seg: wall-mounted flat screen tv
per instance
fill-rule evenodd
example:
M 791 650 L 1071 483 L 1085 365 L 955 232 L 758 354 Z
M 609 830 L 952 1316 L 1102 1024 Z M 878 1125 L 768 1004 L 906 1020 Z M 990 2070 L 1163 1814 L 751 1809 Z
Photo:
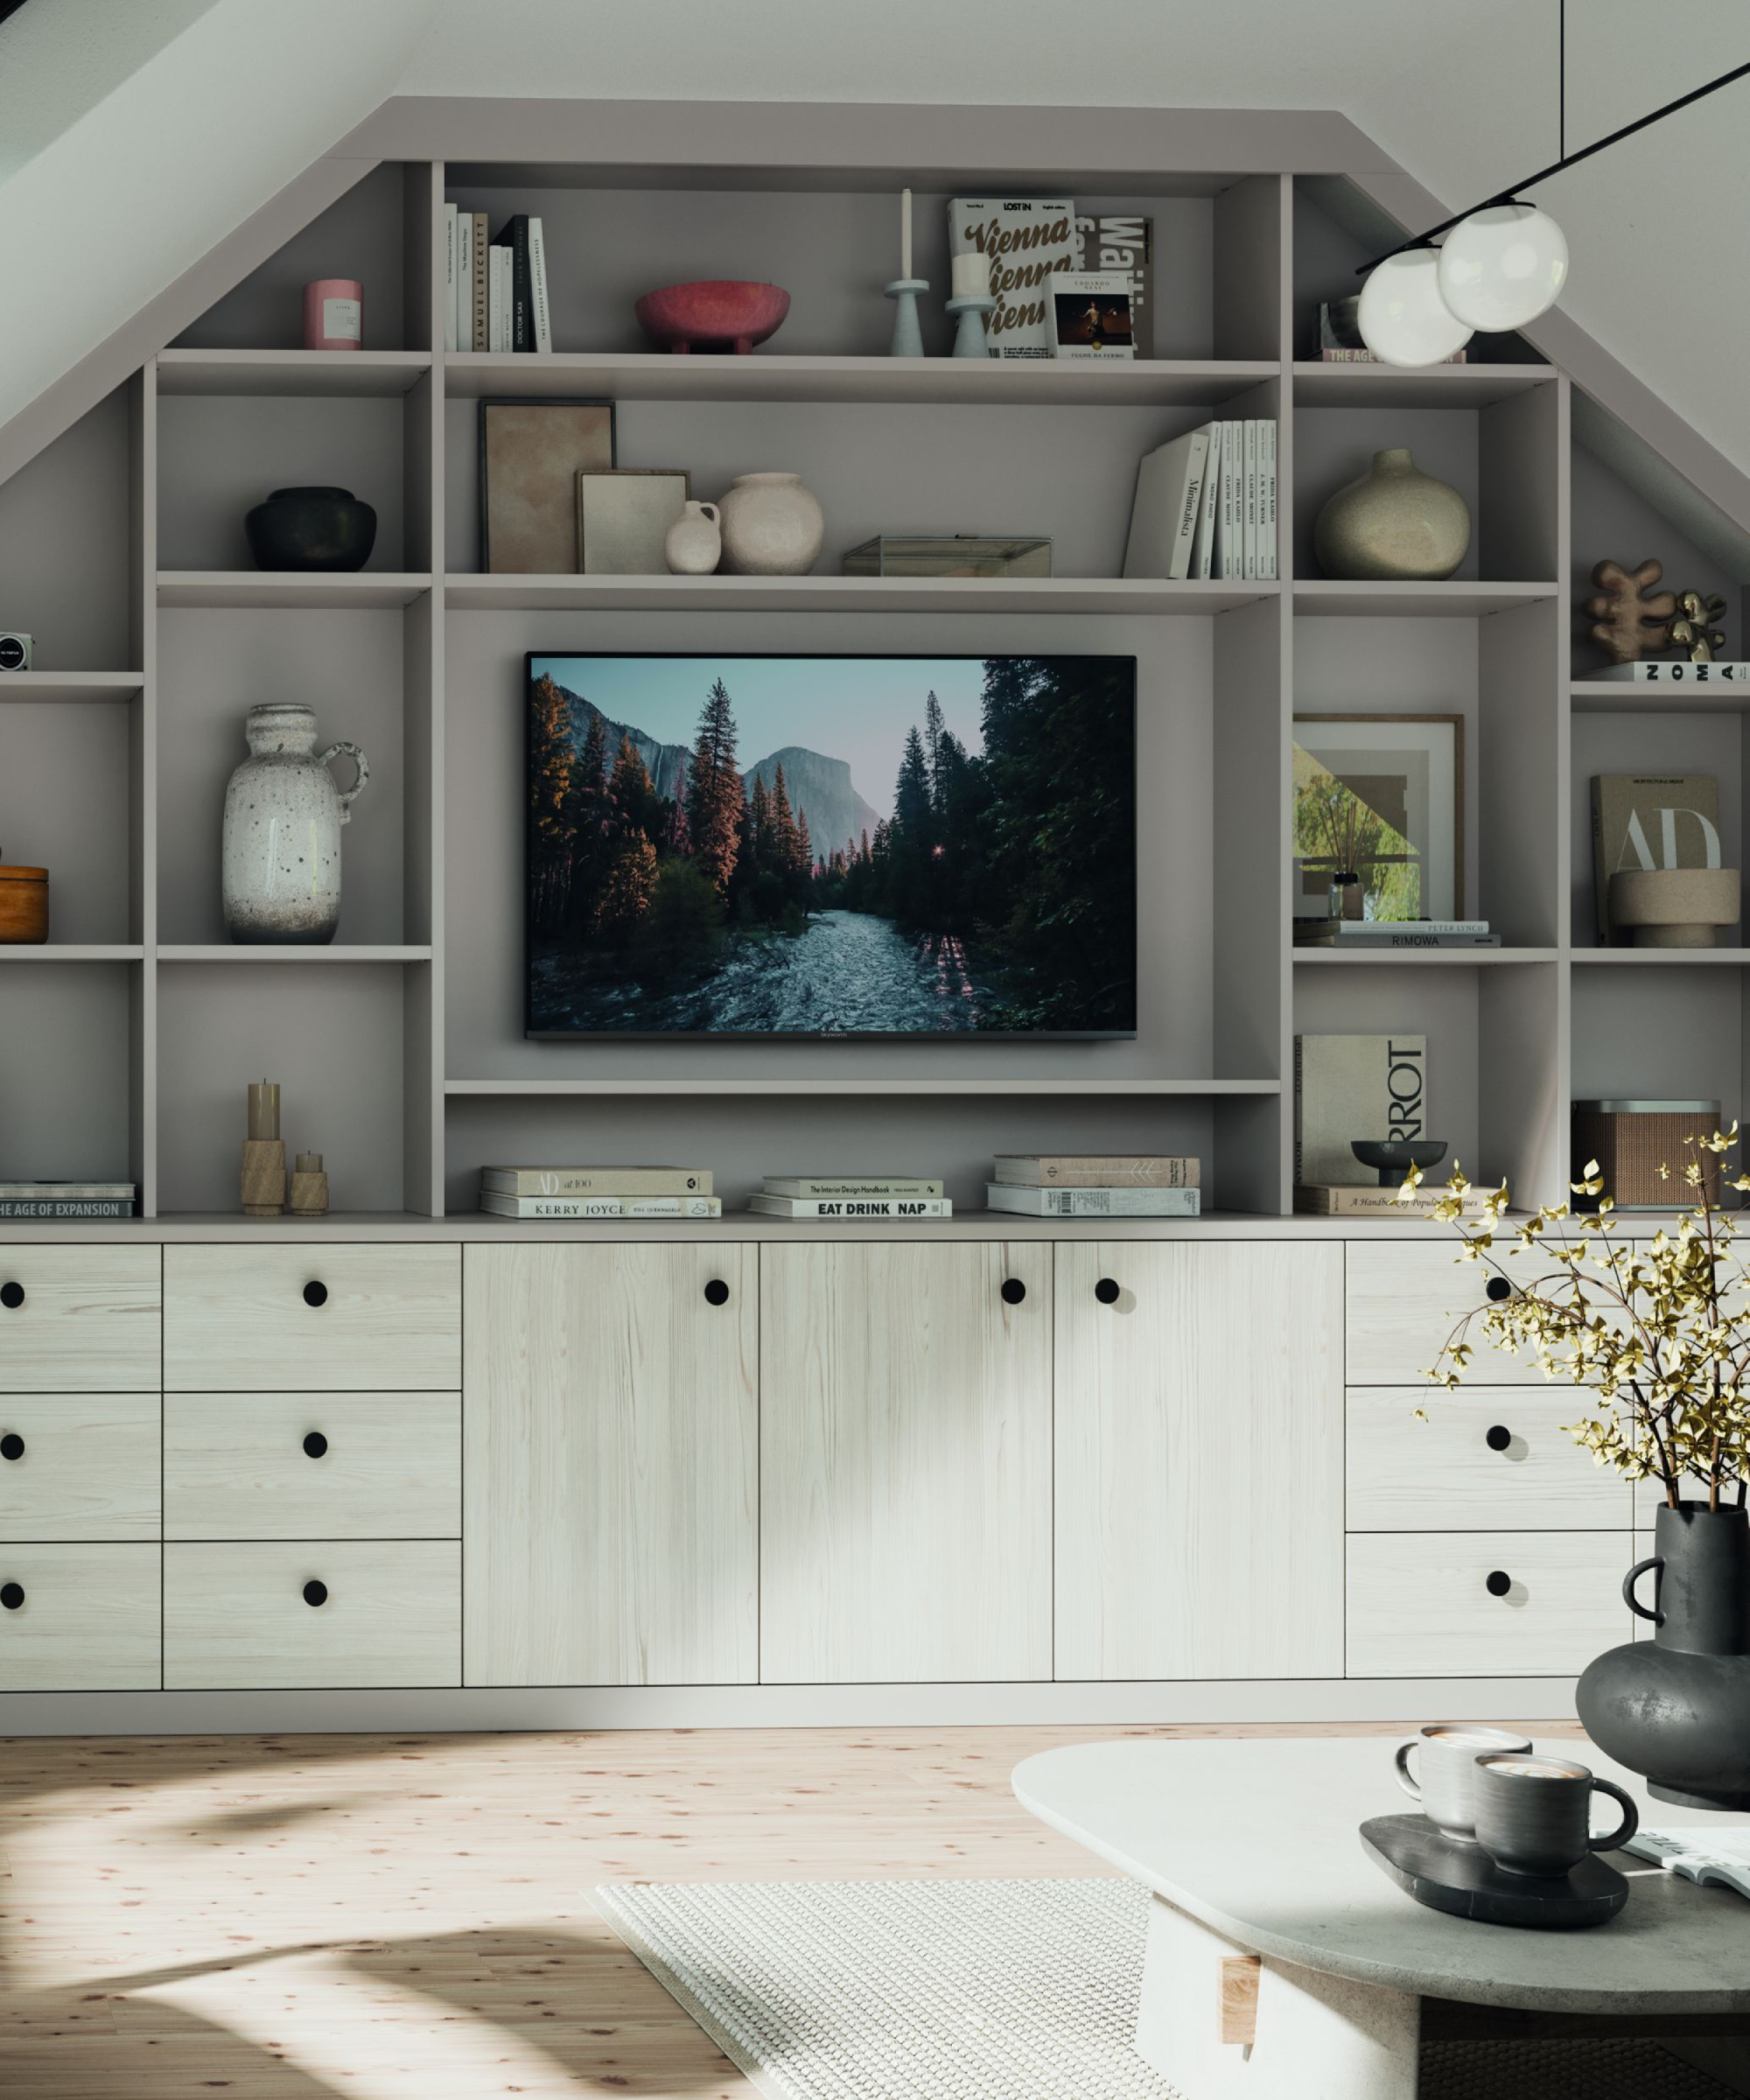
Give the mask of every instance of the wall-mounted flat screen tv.
M 1076 654 L 941 656 L 532 654 L 528 657 L 527 1029 L 531 1037 L 1069 1038 L 1134 1035 L 1137 1018 L 1136 665 L 1132 656 Z

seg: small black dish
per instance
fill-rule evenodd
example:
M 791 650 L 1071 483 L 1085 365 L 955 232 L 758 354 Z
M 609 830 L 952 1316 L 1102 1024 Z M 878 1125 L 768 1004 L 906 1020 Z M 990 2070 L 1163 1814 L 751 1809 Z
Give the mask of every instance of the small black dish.
M 1411 1166 L 1425 1170 L 1441 1162 L 1448 1149 L 1446 1140 L 1358 1139 L 1351 1142 L 1351 1151 L 1361 1164 L 1376 1169 L 1380 1186 L 1395 1187 L 1400 1186 Z
M 312 486 L 278 489 L 247 514 L 244 525 L 253 556 L 259 569 L 276 571 L 355 571 L 365 566 L 374 546 L 378 520 L 374 508 L 342 487 Z
M 1556 1880 L 1507 1873 L 1480 1845 L 1449 1839 L 1424 1815 L 1406 1814 L 1372 1818 L 1359 1826 L 1363 1850 L 1396 1885 L 1424 1907 L 1473 1921 L 1535 1929 L 1574 1931 L 1604 1923 L 1623 1908 L 1630 1891 L 1626 1879 L 1597 1855 L 1589 1854 L 1567 1875 Z

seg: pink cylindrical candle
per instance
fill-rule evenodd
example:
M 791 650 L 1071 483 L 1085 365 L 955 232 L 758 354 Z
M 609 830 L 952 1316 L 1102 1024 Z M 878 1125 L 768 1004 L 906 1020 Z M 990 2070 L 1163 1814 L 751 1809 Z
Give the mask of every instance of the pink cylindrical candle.
M 304 347 L 315 350 L 358 351 L 361 346 L 362 326 L 362 286 L 360 281 L 332 278 L 307 283 L 304 294 Z

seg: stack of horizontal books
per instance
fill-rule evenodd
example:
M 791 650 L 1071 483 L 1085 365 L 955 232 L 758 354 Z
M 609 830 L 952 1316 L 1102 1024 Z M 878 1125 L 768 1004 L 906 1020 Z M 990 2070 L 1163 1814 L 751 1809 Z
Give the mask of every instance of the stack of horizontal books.
M 0 1181 L 0 1219 L 63 1220 L 132 1218 L 136 1209 L 136 1186 L 130 1183 Z
M 776 1174 L 765 1176 L 763 1190 L 750 1196 L 749 1208 L 762 1215 L 808 1221 L 906 1220 L 941 1219 L 953 1215 L 942 1178 L 899 1174 Z
M 486 1166 L 481 1172 L 480 1207 L 485 1212 L 511 1219 L 554 1220 L 617 1218 L 716 1218 L 721 1216 L 721 1200 L 712 1194 L 711 1171 L 681 1167 L 603 1166 L 567 1167 Z
M 1053 1218 L 1194 1217 L 1200 1214 L 1200 1160 L 1195 1157 L 1158 1155 L 1030 1155 L 998 1157 L 994 1163 L 995 1179 L 986 1186 L 990 1209 L 1031 1216 Z

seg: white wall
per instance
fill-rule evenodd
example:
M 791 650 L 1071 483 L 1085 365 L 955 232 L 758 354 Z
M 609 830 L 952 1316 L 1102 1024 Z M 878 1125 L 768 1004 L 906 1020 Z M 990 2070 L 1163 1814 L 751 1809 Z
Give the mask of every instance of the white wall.
M 442 0 L 432 30 L 397 85 L 401 94 L 1320 108 L 1340 109 L 1455 209 L 1557 158 L 1558 0 Z M 1743 346 L 1750 330 L 1750 80 L 1535 192 L 1568 232 L 1574 266 L 1565 310 L 1740 466 L 1750 468 L 1750 391 L 1742 384 Z M 1750 58 L 1750 6 L 1728 0 L 1568 0 L 1568 143 L 1580 144 Z

